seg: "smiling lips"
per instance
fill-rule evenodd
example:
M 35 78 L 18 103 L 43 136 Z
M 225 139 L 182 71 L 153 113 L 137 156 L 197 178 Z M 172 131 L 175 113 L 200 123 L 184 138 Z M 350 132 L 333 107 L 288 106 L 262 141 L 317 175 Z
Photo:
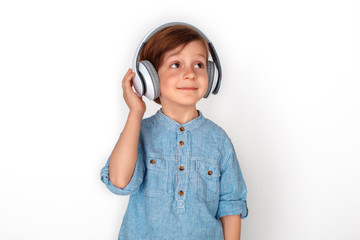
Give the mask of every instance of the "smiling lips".
M 192 91 L 199 89 L 197 88 L 189 87 L 185 87 L 183 88 L 178 88 L 179 90 Z

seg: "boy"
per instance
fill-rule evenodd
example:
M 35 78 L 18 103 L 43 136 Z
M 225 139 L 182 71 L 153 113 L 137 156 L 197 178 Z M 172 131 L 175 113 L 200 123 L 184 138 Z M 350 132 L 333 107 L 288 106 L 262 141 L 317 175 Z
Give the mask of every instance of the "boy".
M 147 108 L 144 102 L 132 89 L 132 80 L 136 75 L 130 68 L 125 76 L 122 85 L 124 98 L 130 110 L 127 121 L 120 137 L 106 165 L 101 171 L 101 179 L 112 192 L 121 195 L 131 195 L 119 234 L 120 239 L 240 239 L 241 218 L 247 217 L 246 188 L 232 143 L 222 128 L 204 117 L 196 108 L 196 104 L 209 90 L 209 81 L 207 69 L 209 48 L 208 43 L 196 29 L 180 24 L 166 27 L 156 32 L 141 49 L 139 60 L 149 60 L 156 70 L 159 80 L 160 96 L 154 100 L 162 106 L 153 117 L 142 119 Z

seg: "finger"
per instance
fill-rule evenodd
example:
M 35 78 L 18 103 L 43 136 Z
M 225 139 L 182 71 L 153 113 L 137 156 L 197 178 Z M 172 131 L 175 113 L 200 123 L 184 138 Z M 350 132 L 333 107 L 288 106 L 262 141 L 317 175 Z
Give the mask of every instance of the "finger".
M 123 84 L 125 82 L 127 78 L 131 73 L 131 69 L 128 69 L 128 70 L 124 76 L 122 82 Z
M 135 73 L 132 73 L 126 78 L 125 85 L 127 88 L 131 88 L 133 84 L 133 78 L 135 77 Z
M 122 80 L 122 86 L 123 90 L 125 86 L 125 79 L 126 79 L 129 72 L 129 69 L 125 74 Z
M 130 68 L 127 73 L 125 75 L 123 79 L 122 86 L 123 84 L 123 88 L 126 87 L 128 87 L 130 84 L 130 80 L 135 77 L 135 73 L 132 72 Z
M 128 76 L 126 78 L 123 84 L 123 89 L 126 94 L 131 94 L 131 92 L 133 92 L 132 86 L 133 84 L 132 78 L 133 79 L 135 75 L 135 73 L 133 73 Z

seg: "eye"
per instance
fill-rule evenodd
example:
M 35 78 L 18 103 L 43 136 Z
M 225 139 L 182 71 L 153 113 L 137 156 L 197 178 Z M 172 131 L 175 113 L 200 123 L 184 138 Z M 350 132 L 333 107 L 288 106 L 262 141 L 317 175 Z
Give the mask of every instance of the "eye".
M 170 68 L 174 68 L 175 69 L 180 67 L 180 64 L 178 63 L 174 63 L 170 65 Z
M 196 63 L 194 67 L 197 68 L 203 68 L 204 64 L 200 63 L 197 63 L 197 65 Z

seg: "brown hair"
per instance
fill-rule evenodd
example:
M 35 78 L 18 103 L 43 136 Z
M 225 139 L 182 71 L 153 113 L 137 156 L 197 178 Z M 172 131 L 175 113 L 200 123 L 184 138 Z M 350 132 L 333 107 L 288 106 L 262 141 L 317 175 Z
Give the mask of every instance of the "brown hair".
M 188 26 L 182 25 L 173 25 L 165 28 L 156 33 L 145 43 L 140 52 L 138 61 L 147 60 L 151 62 L 157 71 L 162 63 L 164 54 L 167 52 L 176 48 L 179 46 L 185 46 L 189 43 L 193 41 L 198 40 L 202 41 L 206 50 L 206 59 L 208 59 L 208 44 L 206 40 L 202 37 L 200 33 L 194 29 Z M 153 101 L 157 103 L 161 105 L 159 97 Z

